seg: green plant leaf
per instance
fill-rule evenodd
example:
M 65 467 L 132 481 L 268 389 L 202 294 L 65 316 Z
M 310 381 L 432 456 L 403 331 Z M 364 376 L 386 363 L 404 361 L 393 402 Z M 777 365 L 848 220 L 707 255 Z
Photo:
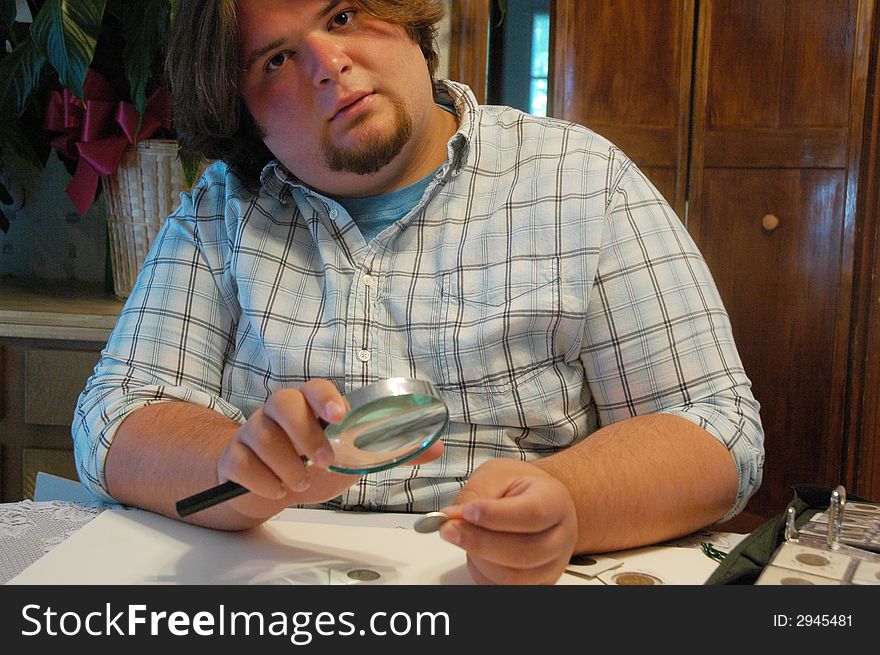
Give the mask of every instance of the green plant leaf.
M 10 116 L 0 114 L 0 156 L 5 152 L 13 153 L 18 157 L 30 163 L 39 169 L 43 168 L 44 164 L 33 147 L 24 129 L 19 122 Z
M 61 83 L 82 100 L 84 82 L 87 69 L 93 58 L 107 0 L 47 0 L 35 17 L 31 29 L 32 38 L 37 46 L 58 74 Z
M 5 57 L 0 62 L 0 114 L 11 115 L 17 117 L 21 116 L 33 91 L 37 87 L 45 59 L 30 38 L 26 38 Z
M 141 114 L 145 111 L 147 102 L 147 87 L 152 77 L 155 62 L 161 61 L 163 43 L 168 24 L 170 7 L 167 0 L 142 0 L 138 2 L 128 2 L 122 11 L 121 19 L 126 43 L 123 58 L 130 86 L 132 101 Z
M 178 148 L 178 156 L 181 162 L 188 187 L 192 187 L 195 183 L 201 167 L 204 162 L 203 159 L 190 153 L 182 148 Z
M 7 31 L 11 31 L 17 12 L 16 0 L 0 0 L 0 20 Z

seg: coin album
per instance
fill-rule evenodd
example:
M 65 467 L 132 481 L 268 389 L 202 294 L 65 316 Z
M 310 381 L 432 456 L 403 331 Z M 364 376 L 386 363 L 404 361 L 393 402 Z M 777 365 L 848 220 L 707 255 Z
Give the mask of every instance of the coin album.
M 829 511 L 817 513 L 791 537 L 780 545 L 769 564 L 765 567 L 755 585 L 880 585 L 880 504 L 850 501 L 845 504 L 840 514 L 838 530 L 829 533 Z M 836 531 L 837 541 L 832 537 Z
M 840 541 L 845 544 L 880 554 L 880 504 L 854 501 L 848 501 L 842 514 L 842 521 L 840 533 Z M 824 537 L 828 534 L 829 512 L 825 511 L 813 516 L 810 521 L 799 530 L 801 534 Z

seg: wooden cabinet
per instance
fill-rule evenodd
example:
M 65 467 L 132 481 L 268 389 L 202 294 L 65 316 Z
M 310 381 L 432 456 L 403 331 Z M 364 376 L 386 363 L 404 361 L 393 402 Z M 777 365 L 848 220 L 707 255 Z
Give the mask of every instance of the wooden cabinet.
M 764 518 L 780 511 L 791 498 L 791 484 L 813 482 L 834 485 L 846 481 L 845 417 L 851 319 L 851 287 L 864 116 L 874 0 L 701 0 L 693 6 L 696 29 L 686 202 L 683 218 L 710 265 L 729 313 L 742 358 L 761 406 L 766 438 L 765 480 L 749 507 L 749 511 Z M 617 2 L 616 20 L 625 18 L 622 4 L 638 15 L 648 5 L 667 8 L 671 18 L 686 22 L 688 12 L 661 2 Z M 654 43 L 660 58 L 677 49 L 673 43 Z M 688 26 L 663 32 L 670 39 L 687 38 Z M 577 118 L 589 124 L 592 119 L 587 113 Z M 626 66 L 628 75 L 643 69 Z M 631 154 L 640 165 L 641 152 Z
M 865 496 L 872 499 L 880 499 L 880 61 L 876 50 L 870 62 L 868 82 L 869 100 L 866 104 L 863 162 L 858 178 L 859 192 L 854 241 L 853 309 L 849 353 L 850 369 L 845 390 L 846 402 L 844 415 L 847 471 L 846 479 Z M 873 44 L 880 49 L 880 4 L 875 8 Z
M 764 482 L 747 509 L 760 520 L 780 512 L 791 499 L 791 484 L 810 482 L 831 485 L 848 482 L 845 439 L 855 233 L 869 62 L 875 0 L 621 0 L 584 3 L 556 0 L 554 115 L 586 124 L 615 141 L 640 165 L 675 207 L 707 259 L 729 313 L 742 359 L 762 409 L 766 454 Z M 691 129 L 681 129 L 686 115 Z M 856 484 L 853 493 L 868 492 Z
M 845 454 L 844 423 L 856 213 L 873 0 L 788 0 L 782 1 L 708 0 L 701 2 L 695 77 L 688 227 L 709 263 L 729 312 L 741 354 L 761 407 L 766 436 L 766 480 L 749 508 L 763 515 L 779 512 L 791 498 L 790 485 L 800 482 L 844 483 Z
M 688 141 L 690 110 L 695 0 L 664 0 L 648 2 L 641 0 L 592 0 L 588 2 L 572 0 L 551 2 L 553 46 L 553 66 L 551 114 L 584 124 L 611 140 L 635 161 L 680 215 L 684 215 L 686 197 Z
M 752 526 L 785 509 L 794 483 L 845 484 L 850 492 L 880 499 L 880 440 L 876 434 L 880 359 L 870 346 L 880 347 L 874 275 L 880 268 L 877 198 L 880 29 L 877 25 L 878 0 L 551 0 L 551 115 L 585 124 L 615 142 L 642 168 L 677 211 L 707 259 L 729 313 L 737 343 L 761 409 L 767 439 L 763 486 L 748 506 Z
M 0 440 L 4 454 L 0 491 L 4 503 L 32 497 L 36 472 L 43 471 L 71 479 L 77 479 L 72 452 L 71 424 L 76 400 L 99 357 L 99 346 L 83 342 L 51 341 L 24 339 L 0 339 L 0 347 L 4 352 L 4 412 L 0 422 Z
M 37 472 L 42 471 L 71 479 L 77 479 L 72 450 L 71 424 L 76 401 L 94 367 L 121 308 L 121 303 L 90 287 L 41 283 L 26 283 L 5 279 L 0 284 L 0 502 L 10 502 L 32 497 Z

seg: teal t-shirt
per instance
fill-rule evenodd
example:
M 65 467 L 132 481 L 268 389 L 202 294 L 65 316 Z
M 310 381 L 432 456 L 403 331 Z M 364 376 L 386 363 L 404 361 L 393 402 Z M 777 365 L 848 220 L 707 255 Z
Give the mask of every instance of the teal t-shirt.
M 351 198 L 335 198 L 346 209 L 363 235 L 366 241 L 370 241 L 387 227 L 391 225 L 404 216 L 418 203 L 436 171 L 434 171 L 424 178 L 409 186 L 387 193 L 374 196 Z

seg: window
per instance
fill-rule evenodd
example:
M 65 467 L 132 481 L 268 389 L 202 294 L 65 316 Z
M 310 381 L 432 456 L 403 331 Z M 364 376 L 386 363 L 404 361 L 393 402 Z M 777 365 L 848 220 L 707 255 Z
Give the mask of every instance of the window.
M 518 0 L 503 3 L 493 2 L 489 39 L 489 72 L 487 84 L 487 99 L 490 104 L 500 104 L 512 106 L 533 114 L 543 116 L 547 115 L 550 35 L 549 0 Z
M 549 13 L 537 13 L 533 15 L 532 26 L 531 53 L 531 71 L 529 105 L 529 113 L 540 116 L 547 116 L 549 49 L 549 32 L 550 28 Z

